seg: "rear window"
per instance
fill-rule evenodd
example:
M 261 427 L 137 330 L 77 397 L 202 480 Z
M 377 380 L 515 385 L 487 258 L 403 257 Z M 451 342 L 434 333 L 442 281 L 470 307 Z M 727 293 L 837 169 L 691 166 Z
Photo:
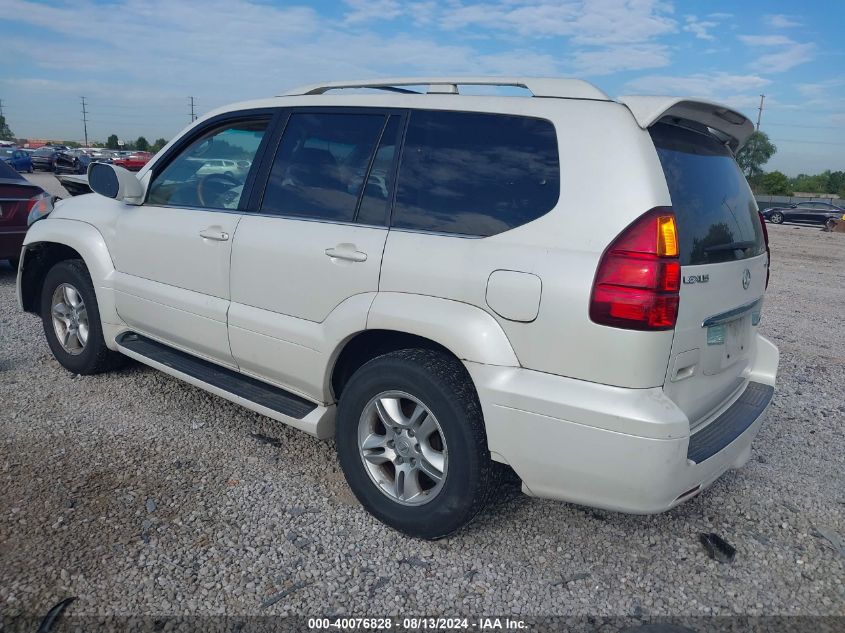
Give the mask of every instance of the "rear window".
M 558 150 L 555 129 L 549 121 L 536 118 L 495 114 L 439 111 L 414 111 L 411 115 L 402 156 L 392 226 L 400 228 L 479 236 L 494 235 L 529 222 L 549 212 L 558 202 L 560 182 Z
M 678 226 L 681 265 L 709 264 L 734 261 L 756 256 L 765 252 L 764 238 L 754 197 L 730 150 L 713 137 L 673 125 L 660 123 L 649 128 L 666 178 Z

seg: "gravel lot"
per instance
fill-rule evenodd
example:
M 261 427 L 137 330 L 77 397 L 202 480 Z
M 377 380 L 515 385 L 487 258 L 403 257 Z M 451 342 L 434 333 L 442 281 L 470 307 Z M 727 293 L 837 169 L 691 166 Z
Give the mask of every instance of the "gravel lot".
M 525 615 L 845 615 L 845 553 L 823 536 L 845 535 L 845 484 L 843 423 L 845 412 L 845 234 L 824 233 L 812 227 L 770 226 L 774 262 L 762 330 L 781 347 L 780 383 L 770 413 L 747 467 L 727 474 L 701 496 L 659 517 L 628 516 L 524 497 L 515 486 L 502 490 L 496 504 L 468 529 L 437 543 L 413 541 L 383 527 L 362 509 L 347 489 L 331 443 L 323 443 L 138 364 L 109 375 L 85 378 L 68 374 L 52 359 L 37 318 L 17 311 L 13 270 L 0 265 L 0 615 L 42 614 L 67 595 L 79 597 L 67 613 L 108 615 L 192 614 Z M 697 538 L 700 532 L 716 532 L 737 548 L 736 560 L 730 565 L 709 559 Z

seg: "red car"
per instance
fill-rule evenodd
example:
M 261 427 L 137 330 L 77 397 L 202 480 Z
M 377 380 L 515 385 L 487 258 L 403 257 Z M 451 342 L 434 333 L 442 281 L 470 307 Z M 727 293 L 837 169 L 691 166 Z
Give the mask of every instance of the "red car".
M 112 164 L 123 167 L 131 171 L 138 171 L 152 158 L 153 154 L 146 152 L 137 152 L 127 157 L 117 158 L 113 159 Z
M 28 219 L 31 213 L 33 218 L 42 217 L 52 211 L 52 197 L 40 187 L 27 180 L 4 162 L 0 160 L 0 260 L 7 259 L 13 268 L 17 268 L 18 260 L 28 225 Z

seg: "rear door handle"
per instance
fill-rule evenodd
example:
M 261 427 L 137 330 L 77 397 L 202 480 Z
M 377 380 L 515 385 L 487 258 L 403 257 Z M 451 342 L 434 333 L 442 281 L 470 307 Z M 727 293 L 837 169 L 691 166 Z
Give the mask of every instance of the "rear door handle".
M 356 250 L 354 244 L 339 244 L 335 247 L 326 249 L 325 254 L 331 258 L 345 260 L 355 262 L 363 262 L 367 260 L 367 254 L 363 252 Z
M 219 229 L 213 227 L 209 227 L 200 231 L 199 234 L 202 238 L 211 240 L 216 241 L 225 241 L 229 240 L 229 234 Z

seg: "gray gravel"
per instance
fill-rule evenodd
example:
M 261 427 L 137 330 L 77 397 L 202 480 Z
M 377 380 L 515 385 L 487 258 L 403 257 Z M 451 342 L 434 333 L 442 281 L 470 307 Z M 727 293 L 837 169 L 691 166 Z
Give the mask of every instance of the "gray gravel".
M 845 532 L 844 420 L 845 416 L 845 235 L 785 226 L 770 228 L 775 255 L 762 328 L 781 347 L 781 378 L 769 418 L 755 445 L 752 460 L 743 470 L 728 473 L 703 495 L 666 514 L 648 517 L 629 516 L 523 497 L 515 486 L 502 491 L 495 505 L 468 529 L 435 544 L 407 539 L 376 522 L 357 503 L 343 480 L 333 447 L 137 364 L 112 374 L 84 379 L 67 373 L 51 358 L 37 318 L 17 311 L 12 270 L 0 265 L 0 615 L 42 614 L 65 596 L 79 596 L 69 611 L 75 614 L 426 614 L 619 615 L 784 614 L 845 614 L 845 558 L 837 549 Z M 701 532 L 718 534 L 738 550 L 732 564 L 711 561 L 698 539 Z

